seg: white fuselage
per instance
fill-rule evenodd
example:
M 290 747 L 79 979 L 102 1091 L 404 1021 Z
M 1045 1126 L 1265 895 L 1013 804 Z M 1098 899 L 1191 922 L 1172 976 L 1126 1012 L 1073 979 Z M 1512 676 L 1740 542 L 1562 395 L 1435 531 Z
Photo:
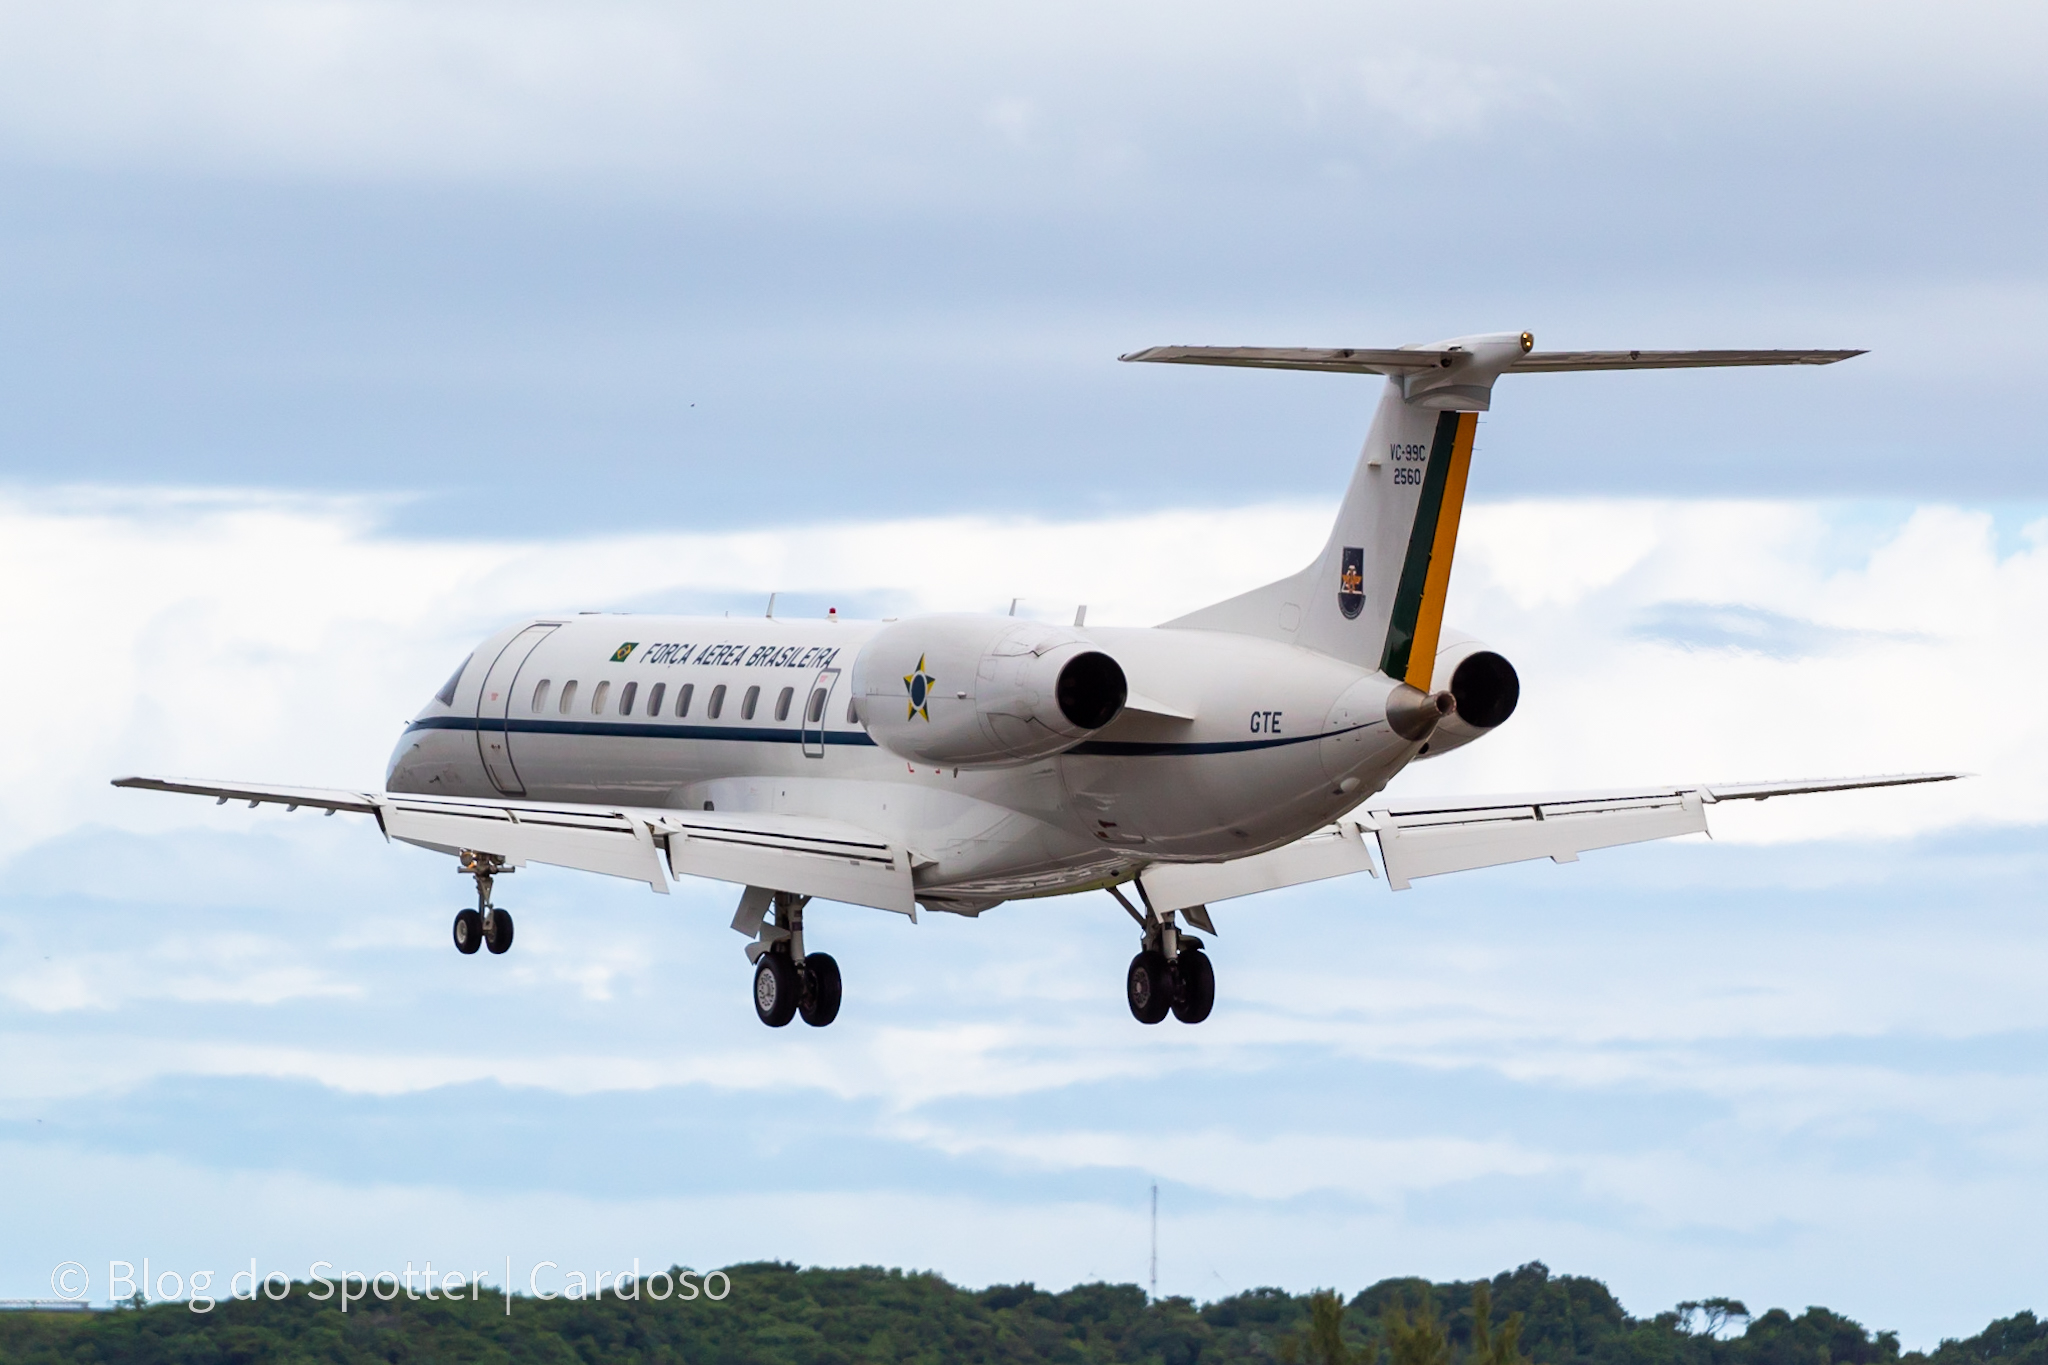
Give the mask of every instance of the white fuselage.
M 1285 643 L 1211 630 L 1092 628 L 1076 632 L 1123 667 L 1132 701 L 1111 723 L 1063 752 L 1010 766 L 936 767 L 910 761 L 876 745 L 859 710 L 913 705 L 910 695 L 852 697 L 853 662 L 884 622 L 591 615 L 522 622 L 487 639 L 446 692 L 410 723 L 391 759 L 386 786 L 393 792 L 804 815 L 847 821 L 900 841 L 918 855 L 917 894 L 935 907 L 972 910 L 1005 898 L 1068 891 L 1123 878 L 1150 862 L 1237 858 L 1296 840 L 1378 792 L 1422 747 L 1391 732 L 1384 707 L 1396 685 L 1379 673 Z M 973 705 L 975 680 L 939 676 L 923 689 L 929 710 Z

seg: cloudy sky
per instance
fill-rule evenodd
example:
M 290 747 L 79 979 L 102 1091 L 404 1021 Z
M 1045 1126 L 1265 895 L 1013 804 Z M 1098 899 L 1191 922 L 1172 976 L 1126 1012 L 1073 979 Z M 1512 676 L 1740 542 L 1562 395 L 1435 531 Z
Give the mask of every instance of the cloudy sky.
M 2041 441 L 2046 17 L 2014 5 L 1416 6 L 1134 4 L 1013 8 L 315 3 L 0 5 L 0 590 L 15 634 L 0 837 L 0 1297 L 43 1293 L 59 1260 L 206 1266 L 720 1263 L 751 1257 L 935 1267 L 965 1282 L 1144 1278 L 1147 1189 L 1160 1184 L 1162 1293 L 1489 1273 L 1530 1259 L 1604 1278 L 1641 1314 L 1704 1295 L 1837 1308 L 1922 1345 L 2048 1298 L 2048 1222 L 2047 722 L 2034 696 L 2048 657 L 2048 466 Z M 128 770 L 373 785 L 399 726 L 479 636 L 521 613 L 588 608 L 876 613 L 990 607 L 1143 625 L 1294 569 L 1322 535 L 1375 397 L 1370 380 L 1116 365 L 1116 354 L 1159 342 L 1384 345 L 1526 326 L 1547 346 L 1827 345 L 1872 352 L 1824 371 L 1509 378 L 1483 428 L 1451 616 L 1518 661 L 1524 708 L 1500 735 L 1403 778 L 1407 790 L 1475 791 L 1958 767 L 1971 783 L 1716 812 L 1716 837 L 1421 883 L 1306 887 L 1219 909 L 1221 1004 L 1201 1030 L 1132 1024 L 1118 994 L 1130 926 L 1104 897 L 1006 907 L 974 922 L 826 908 L 813 919 L 848 973 L 848 1007 L 831 1031 L 767 1033 L 751 1018 L 729 887 L 686 885 L 676 897 L 537 868 L 507 884 L 520 944 L 505 960 L 460 959 L 446 941 L 464 887 L 441 859 L 381 843 L 366 825 L 110 791 Z

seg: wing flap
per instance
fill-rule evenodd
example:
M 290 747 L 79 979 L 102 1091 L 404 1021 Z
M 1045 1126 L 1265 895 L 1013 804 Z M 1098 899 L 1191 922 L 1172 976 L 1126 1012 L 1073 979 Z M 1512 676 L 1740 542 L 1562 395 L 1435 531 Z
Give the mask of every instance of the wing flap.
M 1407 813 L 1372 812 L 1373 827 L 1378 835 L 1390 887 L 1406 890 L 1414 878 L 1548 857 L 1557 862 L 1575 861 L 1580 853 L 1601 848 L 1707 831 L 1704 803 L 1698 790 L 1627 797 L 1532 802 Z
M 915 916 L 911 851 L 859 828 L 834 822 L 793 817 L 740 816 L 729 820 L 710 820 L 691 813 L 660 812 L 655 821 L 667 832 L 669 866 L 677 876 L 691 875 L 884 909 Z
M 389 837 L 450 854 L 465 850 L 496 854 L 514 865 L 537 862 L 645 882 L 658 893 L 668 894 L 668 880 L 653 827 L 634 812 L 601 807 L 553 806 L 527 802 L 471 802 L 392 795 L 384 798 L 383 821 Z
M 639 881 L 666 895 L 670 876 L 697 876 L 914 914 L 913 852 L 859 827 L 825 819 L 775 814 L 683 812 L 651 808 L 413 795 L 147 777 L 124 777 L 116 786 L 282 805 L 374 814 L 387 837 L 453 855 L 465 850 L 497 855 L 516 867 L 531 861 Z
M 1345 819 L 1280 848 L 1222 863 L 1157 863 L 1145 869 L 1138 878 L 1154 910 L 1175 911 L 1280 888 L 1364 872 L 1376 876 L 1368 844 L 1359 822 Z
M 1413 878 L 1547 857 L 1559 862 L 1575 861 L 1579 852 L 1706 831 L 1705 805 L 1725 801 L 1942 782 L 1967 776 L 1956 772 L 1919 773 L 1737 784 L 1698 784 L 1647 789 L 1449 799 L 1412 799 L 1384 803 L 1364 813 L 1366 823 L 1377 833 L 1390 887 L 1406 890 Z

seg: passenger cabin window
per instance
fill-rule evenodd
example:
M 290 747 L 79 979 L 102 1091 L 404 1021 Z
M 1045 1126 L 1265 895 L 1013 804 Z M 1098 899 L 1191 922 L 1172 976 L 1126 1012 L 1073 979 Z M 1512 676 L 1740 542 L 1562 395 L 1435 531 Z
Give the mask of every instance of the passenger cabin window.
M 596 715 L 603 715 L 606 710 L 611 684 L 609 680 L 603 680 L 597 685 L 592 695 L 591 714 Z
M 658 682 L 652 686 L 646 713 L 652 719 L 660 716 L 667 684 Z
M 675 715 L 680 719 L 688 716 L 694 693 L 694 684 L 685 683 L 679 690 Z
M 576 697 L 579 685 L 578 681 L 572 680 L 565 684 L 560 694 L 560 699 L 558 705 L 558 713 L 565 715 L 569 713 Z
M 532 696 L 531 709 L 536 715 L 545 711 L 549 697 L 551 686 L 551 681 L 547 679 L 542 679 L 536 685 Z
M 741 710 L 742 720 L 752 720 L 757 710 L 760 692 L 760 687 L 756 685 L 748 688 L 744 695 Z
M 820 723 L 827 703 L 828 693 L 826 688 L 816 688 L 811 694 L 806 711 L 806 722 L 814 725 Z
M 793 700 L 794 688 L 785 686 L 780 692 L 777 699 L 775 709 L 775 719 L 779 722 L 787 721 Z
M 456 692 L 464 673 L 475 656 L 467 657 L 435 695 L 435 700 L 445 706 L 452 706 Z
M 721 716 L 727 688 L 725 684 L 719 684 L 712 689 L 707 708 L 707 717 L 717 721 Z
M 847 706 L 846 715 L 846 720 L 849 725 L 859 724 L 858 709 L 858 696 L 850 696 Z
M 620 703 L 619 714 L 623 716 L 632 716 L 638 689 L 638 681 L 629 681 L 622 690 Z

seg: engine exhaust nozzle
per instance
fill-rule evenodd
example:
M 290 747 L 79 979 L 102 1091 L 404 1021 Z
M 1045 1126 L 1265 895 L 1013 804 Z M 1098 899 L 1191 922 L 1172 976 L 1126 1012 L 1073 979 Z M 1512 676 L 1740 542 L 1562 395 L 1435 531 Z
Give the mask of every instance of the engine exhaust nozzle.
M 1428 738 L 1439 722 L 1455 713 L 1457 701 L 1449 690 L 1425 693 L 1409 685 L 1399 684 L 1389 696 L 1386 705 L 1387 722 L 1394 733 L 1411 742 L 1419 742 Z

